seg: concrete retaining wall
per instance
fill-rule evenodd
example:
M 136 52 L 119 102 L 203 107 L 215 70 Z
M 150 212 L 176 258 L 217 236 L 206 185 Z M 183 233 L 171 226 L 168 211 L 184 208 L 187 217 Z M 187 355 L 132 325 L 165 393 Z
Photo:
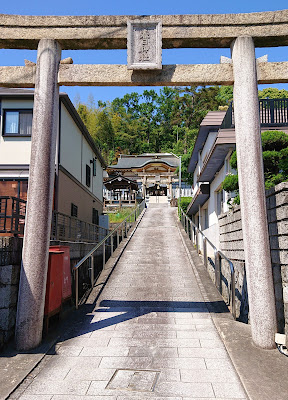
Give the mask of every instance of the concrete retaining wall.
M 278 324 L 278 332 L 285 333 L 288 335 L 288 182 L 278 184 L 275 188 L 266 191 L 266 199 L 269 229 L 271 255 L 276 299 L 276 304 Z M 237 206 L 233 210 L 221 215 L 219 218 L 220 248 L 227 257 L 233 261 L 236 273 L 237 314 L 240 320 L 247 321 L 249 317 L 248 302 L 248 296 L 246 283 L 245 262 L 243 244 L 242 226 L 241 217 L 241 207 Z M 223 280 L 230 280 L 230 275 L 228 267 L 224 261 L 222 267 Z

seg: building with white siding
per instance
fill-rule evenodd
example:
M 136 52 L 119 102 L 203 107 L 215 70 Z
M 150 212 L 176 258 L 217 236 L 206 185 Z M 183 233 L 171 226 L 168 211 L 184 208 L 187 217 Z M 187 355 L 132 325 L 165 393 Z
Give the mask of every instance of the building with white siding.
M 106 166 L 102 157 L 67 94 L 60 92 L 59 111 L 59 119 L 55 165 L 55 181 L 53 210 L 67 215 L 76 217 L 85 222 L 98 224 L 98 217 L 103 211 L 103 171 Z M 34 94 L 33 90 L 23 89 L 14 89 L 2 88 L 0 92 L 1 129 L 0 142 L 0 196 L 9 196 L 16 197 L 26 200 L 29 174 L 33 109 L 33 100 Z
M 188 172 L 193 174 L 193 198 L 187 209 L 187 212 L 205 235 L 217 248 L 220 248 L 219 235 L 219 226 L 218 219 L 221 214 L 229 210 L 228 199 L 233 198 L 233 193 L 228 193 L 222 190 L 222 183 L 227 174 L 233 174 L 237 172 L 231 169 L 230 162 L 231 155 L 236 147 L 235 129 L 232 103 L 227 111 L 210 111 L 202 121 L 188 167 Z M 261 128 L 261 132 L 269 130 L 280 130 L 288 133 L 288 99 L 279 99 L 271 100 L 264 100 L 259 100 Z

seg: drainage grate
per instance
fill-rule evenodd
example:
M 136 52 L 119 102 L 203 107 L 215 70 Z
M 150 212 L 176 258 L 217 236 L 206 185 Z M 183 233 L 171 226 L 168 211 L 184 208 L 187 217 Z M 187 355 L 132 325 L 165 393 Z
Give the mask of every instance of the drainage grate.
M 105 389 L 118 389 L 134 391 L 149 392 L 153 391 L 157 381 L 160 371 L 146 370 L 117 369 L 110 380 Z

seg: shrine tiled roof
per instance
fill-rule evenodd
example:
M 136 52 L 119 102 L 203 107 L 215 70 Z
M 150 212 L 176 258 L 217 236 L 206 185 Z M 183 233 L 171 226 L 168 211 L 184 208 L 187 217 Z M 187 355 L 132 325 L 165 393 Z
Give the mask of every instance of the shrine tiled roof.
M 120 155 L 117 165 L 111 165 L 107 168 L 112 169 L 123 169 L 140 168 L 150 163 L 163 163 L 167 165 L 175 168 L 179 166 L 179 158 L 173 154 L 169 153 L 147 153 L 139 155 Z

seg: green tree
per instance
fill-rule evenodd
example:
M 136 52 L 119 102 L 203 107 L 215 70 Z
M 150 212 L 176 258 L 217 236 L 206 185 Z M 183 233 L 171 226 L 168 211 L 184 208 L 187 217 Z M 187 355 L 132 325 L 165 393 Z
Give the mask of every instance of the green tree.
M 266 189 L 270 188 L 281 182 L 288 180 L 288 136 L 285 132 L 279 131 L 266 131 L 261 134 L 262 142 L 263 158 L 265 185 Z M 233 203 L 239 204 L 239 196 L 238 175 L 227 175 L 222 184 L 223 189 L 228 192 L 236 192 L 237 196 Z M 237 170 L 237 157 L 236 151 L 231 155 L 230 164 L 233 169 Z

